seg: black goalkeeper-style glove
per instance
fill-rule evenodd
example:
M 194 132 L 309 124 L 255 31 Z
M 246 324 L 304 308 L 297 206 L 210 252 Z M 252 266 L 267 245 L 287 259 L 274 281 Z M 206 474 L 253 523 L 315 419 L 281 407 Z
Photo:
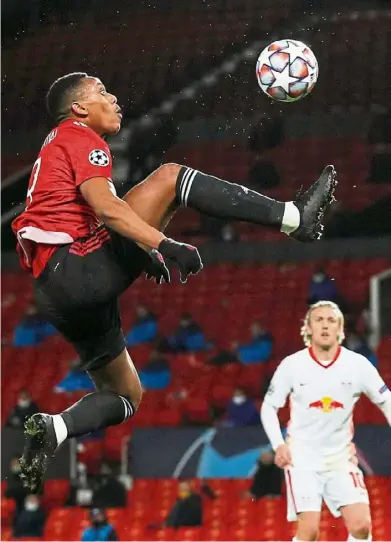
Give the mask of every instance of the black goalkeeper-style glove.
M 159 244 L 158 251 L 163 258 L 172 261 L 178 266 L 180 273 L 180 279 L 182 283 L 185 283 L 190 274 L 197 274 L 203 267 L 200 255 L 196 247 L 184 243 L 180 243 L 168 238 L 166 238 Z
M 169 270 L 166 265 L 164 258 L 160 252 L 156 249 L 153 249 L 149 254 L 150 260 L 145 268 L 146 278 L 149 280 L 154 279 L 158 285 L 164 282 L 169 283 L 171 279 Z

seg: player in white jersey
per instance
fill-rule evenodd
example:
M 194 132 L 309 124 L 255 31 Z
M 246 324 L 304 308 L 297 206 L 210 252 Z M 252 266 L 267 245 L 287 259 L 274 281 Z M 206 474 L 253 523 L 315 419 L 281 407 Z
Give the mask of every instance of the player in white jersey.
M 295 541 L 315 541 L 318 537 L 322 499 L 335 517 L 342 515 L 349 533 L 349 540 L 371 540 L 371 522 L 368 495 L 363 478 L 352 453 L 353 423 L 353 409 L 361 394 L 365 393 L 383 412 L 391 426 L 391 393 L 375 368 L 365 357 L 340 346 L 344 339 L 344 319 L 339 307 L 332 302 L 322 301 L 311 306 L 306 316 L 301 332 L 306 348 L 285 358 L 275 372 L 261 409 L 261 417 L 264 428 L 276 453 L 275 460 L 277 465 L 285 470 L 288 505 L 288 521 L 298 521 Z M 277 414 L 279 408 L 283 407 L 289 395 L 290 401 L 290 419 L 285 442 L 282 435 Z

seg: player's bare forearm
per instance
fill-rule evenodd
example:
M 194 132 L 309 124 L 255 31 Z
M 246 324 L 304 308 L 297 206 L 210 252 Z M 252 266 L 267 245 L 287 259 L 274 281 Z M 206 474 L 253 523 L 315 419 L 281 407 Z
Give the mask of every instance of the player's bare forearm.
M 110 228 L 114 230 L 123 236 L 132 239 L 145 249 L 157 249 L 161 241 L 165 239 L 165 235 L 145 222 L 122 200 L 118 198 L 106 205 L 98 214 L 98 218 Z
M 80 190 L 84 198 L 94 211 L 97 217 L 110 228 L 114 230 L 124 237 L 131 239 L 144 247 L 142 248 L 158 249 L 160 242 L 166 237 L 162 233 L 148 224 L 137 215 L 129 206 L 126 202 L 116 196 L 111 189 L 108 179 L 101 177 L 96 177 L 87 180 L 80 185 Z

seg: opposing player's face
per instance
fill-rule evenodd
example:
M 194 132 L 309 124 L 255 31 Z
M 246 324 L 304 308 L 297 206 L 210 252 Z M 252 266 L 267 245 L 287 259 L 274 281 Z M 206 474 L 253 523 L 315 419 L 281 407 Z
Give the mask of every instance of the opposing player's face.
M 84 122 L 91 128 L 100 135 L 109 135 L 117 133 L 120 130 L 122 117 L 121 109 L 117 104 L 117 97 L 107 92 L 103 84 L 99 79 L 93 77 L 89 77 L 84 80 L 81 92 L 77 102 L 83 107 L 86 112 L 86 116 Z
M 338 316 L 332 308 L 326 306 L 314 309 L 311 314 L 308 326 L 308 330 L 312 337 L 312 344 L 327 349 L 338 344 L 338 337 L 341 330 L 341 322 Z

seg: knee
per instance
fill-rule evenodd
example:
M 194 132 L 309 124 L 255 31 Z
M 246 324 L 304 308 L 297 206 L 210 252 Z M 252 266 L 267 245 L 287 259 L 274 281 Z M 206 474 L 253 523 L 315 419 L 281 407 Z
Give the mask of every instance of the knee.
M 142 387 L 140 381 L 138 380 L 137 382 L 133 384 L 126 395 L 129 399 L 134 407 L 135 411 L 137 411 L 141 402 L 143 393 Z
M 297 531 L 296 536 L 296 540 L 300 541 L 301 542 L 306 542 L 304 541 L 312 542 L 316 541 L 318 538 L 319 530 L 317 527 L 307 526 L 303 526 L 305 527 Z
M 303 518 L 303 520 L 299 522 L 296 537 L 297 540 L 304 541 L 313 541 L 317 540 L 319 533 L 319 522 L 315 519 Z
M 166 163 L 162 165 L 156 170 L 156 174 L 158 174 L 162 179 L 164 181 L 168 183 L 173 183 L 175 187 L 175 185 L 177 178 L 182 166 L 178 164 L 174 163 Z
M 371 531 L 371 522 L 368 518 L 364 518 L 356 517 L 351 523 L 348 527 L 348 530 L 353 537 L 357 539 L 367 540 L 370 535 Z

